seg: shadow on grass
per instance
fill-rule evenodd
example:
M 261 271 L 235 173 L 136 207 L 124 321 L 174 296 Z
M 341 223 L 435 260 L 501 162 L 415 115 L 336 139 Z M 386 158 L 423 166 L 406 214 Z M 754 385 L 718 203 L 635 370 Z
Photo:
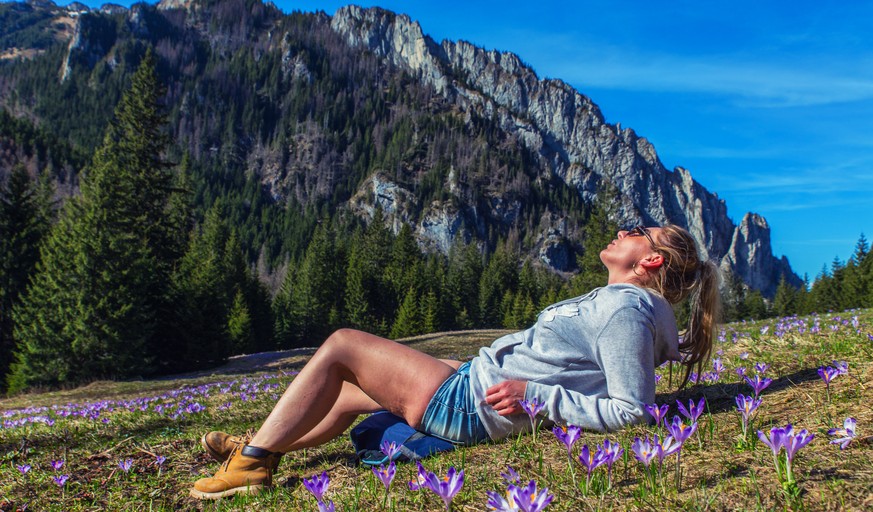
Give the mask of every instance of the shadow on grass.
M 754 394 L 751 388 L 747 383 L 743 382 L 719 383 L 708 385 L 695 385 L 680 391 L 676 391 L 669 393 L 659 393 L 656 397 L 656 403 L 665 403 L 673 405 L 677 400 L 685 404 L 690 400 L 698 400 L 701 396 L 705 397 L 709 412 L 713 414 L 737 410 L 735 399 L 739 394 L 748 395 Z M 776 379 L 760 394 L 763 396 L 784 390 L 804 382 L 820 380 L 816 369 L 802 369 Z

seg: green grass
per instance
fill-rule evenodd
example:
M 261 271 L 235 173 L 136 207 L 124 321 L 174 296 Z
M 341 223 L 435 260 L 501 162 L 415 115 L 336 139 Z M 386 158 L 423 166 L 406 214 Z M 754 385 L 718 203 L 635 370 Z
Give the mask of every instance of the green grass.
M 819 316 L 820 333 L 809 332 L 815 318 L 806 318 L 803 334 L 796 324 L 778 337 L 779 320 L 725 326 L 725 340 L 714 347 L 726 368 L 717 381 L 696 385 L 678 394 L 668 389 L 667 368 L 659 369 L 658 404 L 671 404 L 668 420 L 678 413 L 674 401 L 706 398 L 707 412 L 700 417 L 698 432 L 683 446 L 681 491 L 675 487 L 676 456 L 666 458 L 661 477 L 647 486 L 644 468 L 630 452 L 633 441 L 656 432 L 653 427 L 637 426 L 609 435 L 585 432 L 575 446 L 574 457 L 582 445 L 601 445 L 606 437 L 623 445 L 626 454 L 613 468 L 613 486 L 607 490 L 604 468 L 596 468 L 590 489 L 585 493 L 585 469 L 576 462 L 570 470 L 565 447 L 546 429 L 536 436 L 524 435 L 491 444 L 461 449 L 423 461 L 428 470 L 444 475 L 451 466 L 465 471 L 465 485 L 453 502 L 453 510 L 486 510 L 487 492 L 506 489 L 500 475 L 511 464 L 525 483 L 532 479 L 555 496 L 548 511 L 655 509 L 720 510 L 864 510 L 873 506 L 873 362 L 873 310 Z M 189 497 L 188 489 L 196 479 L 213 474 L 217 467 L 197 444 L 201 433 L 216 429 L 239 433 L 256 427 L 310 353 L 302 352 L 265 372 L 234 363 L 224 370 L 243 373 L 196 374 L 177 379 L 118 383 L 98 382 L 76 389 L 26 395 L 0 401 L 0 414 L 7 425 L 0 429 L 0 510 L 153 510 L 317 510 L 314 498 L 302 487 L 300 479 L 327 471 L 332 481 L 327 496 L 339 510 L 444 510 L 442 501 L 430 491 L 411 492 L 406 485 L 416 474 L 415 464 L 401 464 L 386 502 L 384 488 L 368 468 L 357 466 L 347 435 L 324 446 L 286 455 L 279 469 L 277 487 L 260 495 L 203 503 Z M 787 495 L 777 479 L 771 451 L 753 435 L 744 446 L 734 397 L 752 392 L 734 371 L 744 365 L 750 374 L 758 361 L 772 365 L 766 373 L 774 381 L 765 391 L 752 428 L 765 430 L 790 423 L 815 434 L 815 439 L 795 456 L 796 498 Z M 422 336 L 404 342 L 439 357 L 465 358 L 501 333 L 494 330 Z M 847 416 L 857 418 L 858 438 L 844 451 L 829 443 L 828 428 L 840 427 Z M 829 397 L 816 369 L 835 360 L 848 361 L 849 373 L 832 381 Z M 62 474 L 70 476 L 63 488 L 52 479 Z M 132 460 L 129 473 L 119 468 L 119 461 Z M 180 407 L 200 411 L 173 416 Z M 57 471 L 50 464 L 59 459 L 65 464 Z M 85 414 L 64 416 L 65 409 Z M 23 419 L 44 417 L 48 423 Z M 26 474 L 17 467 L 31 466 Z M 157 465 L 157 455 L 167 460 Z

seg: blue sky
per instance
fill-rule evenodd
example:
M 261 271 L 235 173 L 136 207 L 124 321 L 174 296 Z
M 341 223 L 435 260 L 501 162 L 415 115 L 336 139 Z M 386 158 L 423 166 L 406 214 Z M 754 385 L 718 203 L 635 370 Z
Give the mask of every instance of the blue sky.
M 435 41 L 464 39 L 484 48 L 515 52 L 543 78 L 561 78 L 599 105 L 608 122 L 630 127 L 653 143 L 665 167 L 685 166 L 696 180 L 724 199 L 735 224 L 750 210 L 764 216 L 771 226 L 774 254 L 787 256 L 796 272 L 814 277 L 836 257 L 848 260 L 861 233 L 873 238 L 873 29 L 873 2 L 746 1 L 594 2 L 447 0 L 437 2 L 384 0 L 380 2 L 358 1 L 357 5 L 382 7 L 411 16 Z M 331 15 L 347 1 L 275 1 L 284 12 L 322 10 Z

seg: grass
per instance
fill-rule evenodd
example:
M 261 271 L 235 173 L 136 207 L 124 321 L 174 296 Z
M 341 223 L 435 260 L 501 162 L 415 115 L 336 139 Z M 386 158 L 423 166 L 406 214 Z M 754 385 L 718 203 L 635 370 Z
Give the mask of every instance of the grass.
M 444 476 L 450 467 L 465 470 L 466 482 L 452 503 L 452 510 L 486 510 L 487 491 L 505 492 L 505 483 L 499 474 L 512 465 L 525 484 L 531 479 L 555 497 L 546 511 L 654 509 L 720 510 L 868 510 L 873 508 L 873 402 L 873 310 L 728 325 L 714 349 L 726 370 L 677 394 L 668 388 L 668 368 L 659 369 L 658 404 L 670 404 L 668 420 L 677 414 L 676 400 L 706 399 L 706 410 L 699 420 L 698 431 L 681 448 L 681 490 L 677 490 L 675 476 L 676 455 L 666 458 L 660 478 L 647 485 L 644 466 L 633 457 L 631 444 L 656 432 L 652 426 L 636 426 L 608 435 L 585 431 L 573 449 L 576 457 L 582 445 L 598 446 L 607 438 L 624 446 L 625 453 L 612 470 L 613 487 L 606 489 L 605 468 L 596 468 L 586 493 L 586 471 L 578 462 L 570 469 L 566 449 L 547 429 L 536 436 L 523 435 L 495 443 L 456 450 L 423 461 L 428 470 Z M 311 352 L 303 351 L 283 360 L 284 367 L 260 371 L 233 363 L 224 370 L 237 373 L 194 374 L 175 379 L 140 382 L 98 382 L 76 389 L 25 395 L 0 401 L 0 510 L 318 510 L 314 498 L 303 488 L 302 479 L 326 471 L 332 480 L 326 496 L 339 510 L 444 510 L 443 502 L 431 491 L 409 491 L 406 483 L 416 477 L 415 464 L 401 464 L 386 501 L 384 487 L 368 468 L 357 466 L 347 435 L 324 446 L 287 455 L 280 466 L 277 487 L 260 495 L 202 503 L 187 496 L 193 481 L 218 469 L 197 444 L 201 433 L 215 429 L 238 433 L 256 427 Z M 735 397 L 752 391 L 734 372 L 740 365 L 753 375 L 755 362 L 772 365 L 764 374 L 774 380 L 763 392 L 751 429 L 765 431 L 791 423 L 816 435 L 810 444 L 798 451 L 793 463 L 797 484 L 793 493 L 786 493 L 777 478 L 772 452 L 753 435 L 743 444 Z M 498 330 L 423 336 L 404 341 L 437 357 L 465 358 L 502 333 Z M 842 426 L 846 417 L 856 417 L 858 437 L 844 450 L 829 442 L 828 429 Z M 816 369 L 845 360 L 850 371 L 831 382 L 829 395 Z M 53 461 L 64 461 L 59 469 L 52 468 Z M 69 475 L 63 486 L 55 480 Z M 130 470 L 120 467 L 129 460 Z

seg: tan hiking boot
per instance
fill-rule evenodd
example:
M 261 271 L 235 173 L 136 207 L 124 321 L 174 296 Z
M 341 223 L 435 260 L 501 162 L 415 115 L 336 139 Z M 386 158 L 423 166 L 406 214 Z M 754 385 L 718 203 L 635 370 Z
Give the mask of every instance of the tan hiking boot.
M 205 434 L 201 437 L 200 443 L 204 450 L 214 459 L 219 462 L 223 462 L 227 460 L 234 448 L 238 445 L 247 443 L 253 436 L 253 432 L 249 431 L 246 435 L 241 437 L 232 435 L 219 431 L 212 431 Z M 275 472 L 281 459 L 277 457 L 273 459 L 274 464 L 271 469 Z
M 205 434 L 201 437 L 200 443 L 203 448 L 211 457 L 219 462 L 223 462 L 228 459 L 231 453 L 236 446 L 244 442 L 244 438 L 230 435 L 226 433 L 218 431 L 213 431 Z
M 214 476 L 198 480 L 190 490 L 191 496 L 200 499 L 217 499 L 237 494 L 256 494 L 265 488 L 272 487 L 273 468 L 277 466 L 282 454 L 278 452 L 272 452 L 245 444 L 235 444 L 228 458 Z

